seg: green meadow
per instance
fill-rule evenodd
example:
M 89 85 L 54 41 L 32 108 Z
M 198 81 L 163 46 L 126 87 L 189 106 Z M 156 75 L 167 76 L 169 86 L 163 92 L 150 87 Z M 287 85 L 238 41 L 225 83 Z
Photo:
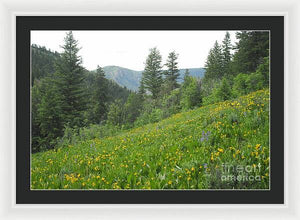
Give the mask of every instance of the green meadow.
M 269 165 L 270 161 L 269 132 L 269 90 L 265 89 L 250 93 L 244 96 L 178 113 L 156 123 L 153 123 L 123 131 L 107 137 L 97 137 L 90 139 L 86 138 L 64 147 L 60 147 L 50 150 L 36 153 L 31 155 L 31 189 L 269 189 Z

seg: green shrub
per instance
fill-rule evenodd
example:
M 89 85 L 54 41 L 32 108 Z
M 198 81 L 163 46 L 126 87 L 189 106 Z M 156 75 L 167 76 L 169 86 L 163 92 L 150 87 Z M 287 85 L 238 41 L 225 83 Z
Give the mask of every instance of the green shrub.
M 213 88 L 211 94 L 205 97 L 203 97 L 203 105 L 213 104 L 214 103 L 229 100 L 232 96 L 231 88 L 227 79 L 223 77 L 222 81 Z
M 264 80 L 263 76 L 260 72 L 257 72 L 250 74 L 247 79 L 246 82 L 247 87 L 247 91 L 248 93 L 262 89 L 264 86 Z
M 259 90 L 264 88 L 265 83 L 264 77 L 261 72 L 257 71 L 257 72 L 249 74 L 239 74 L 234 78 L 233 91 L 233 96 L 236 97 L 247 94 L 251 92 Z
M 260 73 L 262 76 L 263 82 L 263 86 L 266 87 L 269 85 L 269 56 L 263 59 L 264 61 L 263 63 L 259 65 L 256 71 L 256 73 Z
M 207 105 L 212 104 L 218 102 L 217 98 L 216 97 L 216 90 L 217 92 L 216 88 L 214 89 L 213 89 L 211 94 L 207 96 L 203 97 L 202 102 L 204 106 Z
M 201 99 L 202 101 L 201 94 L 201 90 L 200 83 L 197 79 L 193 77 L 189 77 L 189 80 L 183 85 L 181 93 L 182 93 L 181 98 L 180 104 L 182 108 L 182 109 L 187 110 L 201 105 Z
M 117 100 L 109 106 L 109 109 L 107 117 L 107 123 L 111 125 L 115 125 L 119 126 L 123 124 L 125 120 L 124 119 L 124 107 L 121 101 L 122 100 Z
M 137 119 L 134 124 L 135 128 L 136 127 L 144 125 L 151 123 L 154 123 L 160 121 L 162 118 L 163 120 L 163 111 L 157 107 L 150 112 L 151 113 L 145 112 L 140 116 Z
M 180 101 L 180 90 L 178 89 L 176 89 L 172 91 L 171 92 L 169 95 L 165 95 L 162 100 L 162 105 L 161 103 L 163 114 L 163 118 L 169 117 L 171 115 L 177 113 L 181 110 Z
M 65 128 L 63 137 L 62 137 L 57 140 L 56 148 L 60 147 L 64 147 L 77 144 L 83 141 L 89 140 L 97 138 L 100 139 L 106 137 L 115 135 L 122 132 L 124 129 L 125 131 L 124 126 L 116 126 L 109 124 L 96 124 L 92 125 L 88 126 L 90 127 L 85 127 L 78 129 L 76 129 L 68 127 Z
M 221 82 L 219 87 L 217 88 L 216 93 L 216 97 L 218 101 L 225 101 L 230 99 L 231 97 L 231 88 L 227 79 L 224 77 Z
M 248 78 L 248 74 L 245 74 L 241 73 L 239 74 L 235 77 L 233 81 L 234 81 L 233 88 L 233 93 L 234 97 L 238 97 L 238 96 L 247 94 L 248 92 L 247 83 L 246 83 Z

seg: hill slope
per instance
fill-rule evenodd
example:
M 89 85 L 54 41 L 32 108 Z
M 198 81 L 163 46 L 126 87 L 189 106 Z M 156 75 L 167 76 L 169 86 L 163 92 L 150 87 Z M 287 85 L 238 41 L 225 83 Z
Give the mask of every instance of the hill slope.
M 137 71 L 117 66 L 106 66 L 102 68 L 105 72 L 107 78 L 113 80 L 119 84 L 120 86 L 124 86 L 134 91 L 138 91 L 139 83 L 141 79 L 142 75 L 142 71 Z M 204 68 L 190 68 L 189 71 L 191 76 L 202 78 L 204 76 L 205 70 Z M 180 76 L 178 81 L 182 83 L 184 75 L 186 69 L 179 69 Z
M 31 189 L 38 189 L 124 189 L 220 189 L 224 188 L 233 189 L 268 189 L 269 183 L 269 90 L 261 90 L 239 98 L 235 100 L 227 101 L 199 108 L 186 112 L 177 114 L 160 122 L 133 129 L 115 136 L 104 138 L 99 138 L 83 141 L 75 145 L 32 155 L 32 176 Z M 223 176 L 236 175 L 235 166 L 248 167 L 252 170 L 244 174 L 248 177 L 253 176 L 256 180 L 224 180 Z M 222 168 L 225 164 L 232 165 L 233 168 L 225 172 Z
M 31 46 L 32 66 L 32 85 L 36 79 L 40 79 L 46 76 L 53 74 L 55 71 L 55 63 L 60 57 L 59 53 L 58 52 L 54 52 L 43 47 L 34 44 Z
M 112 80 L 119 84 L 120 86 L 124 86 L 131 90 L 135 91 L 137 90 L 139 86 L 139 82 L 142 76 L 141 71 L 136 71 L 121 67 L 115 66 L 104 66 L 103 69 L 107 78 Z

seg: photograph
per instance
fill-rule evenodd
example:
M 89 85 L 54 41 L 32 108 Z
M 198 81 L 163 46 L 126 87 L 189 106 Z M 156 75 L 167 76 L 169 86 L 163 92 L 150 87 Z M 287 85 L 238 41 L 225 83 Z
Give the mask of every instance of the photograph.
M 30 30 L 30 41 L 30 190 L 112 190 L 119 191 L 136 190 L 149 191 L 154 190 L 171 191 L 190 190 L 194 191 L 211 190 L 267 190 L 271 190 L 270 103 L 270 91 L 271 39 L 269 30 L 71 30 Z

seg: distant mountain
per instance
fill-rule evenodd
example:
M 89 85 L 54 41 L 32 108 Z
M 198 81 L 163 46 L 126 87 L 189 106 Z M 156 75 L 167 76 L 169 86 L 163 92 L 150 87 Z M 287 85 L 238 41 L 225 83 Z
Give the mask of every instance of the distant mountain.
M 203 78 L 205 73 L 205 69 L 203 68 L 191 68 L 187 69 L 189 70 L 190 77 L 191 76 L 199 78 Z M 179 83 L 183 82 L 183 80 L 186 69 L 181 69 L 179 70 L 180 72 L 180 76 L 178 82 L 181 82 Z
M 112 80 L 119 84 L 120 86 L 124 86 L 131 90 L 135 91 L 137 90 L 139 86 L 139 82 L 141 78 L 142 74 L 142 72 L 129 69 L 117 66 L 104 66 L 103 69 L 107 78 Z
M 121 86 L 124 86 L 131 90 L 136 91 L 138 90 L 140 80 L 141 80 L 142 75 L 142 71 L 137 71 L 117 66 L 104 66 L 103 69 L 106 75 L 106 78 L 113 80 Z M 202 78 L 203 77 L 205 73 L 205 69 L 203 68 L 190 68 L 189 71 L 191 76 L 196 77 Z M 186 69 L 180 69 L 180 76 L 178 82 L 183 82 L 184 72 L 185 74 Z

